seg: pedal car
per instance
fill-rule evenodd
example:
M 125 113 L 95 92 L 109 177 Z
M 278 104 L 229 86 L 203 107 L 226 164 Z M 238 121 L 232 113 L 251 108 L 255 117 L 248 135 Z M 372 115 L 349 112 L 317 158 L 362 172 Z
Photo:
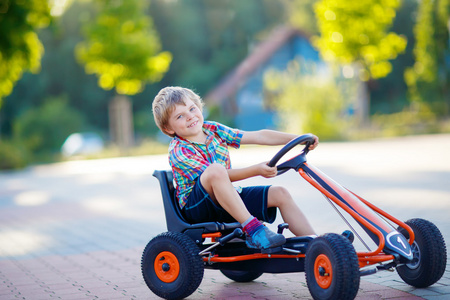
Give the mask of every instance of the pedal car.
M 354 299 L 358 292 L 361 276 L 372 274 L 380 270 L 395 270 L 406 283 L 415 287 L 427 287 L 437 282 L 443 275 L 447 263 L 445 242 L 439 229 L 429 221 L 421 219 L 412 219 L 405 222 L 400 221 L 334 181 L 318 169 L 306 162 L 309 144 L 313 142 L 312 135 L 303 135 L 286 144 L 268 164 L 274 167 L 283 156 L 297 145 L 306 144 L 300 154 L 278 165 L 278 176 L 292 168 L 324 195 L 332 205 L 336 205 L 354 219 L 378 247 L 374 250 L 357 252 L 352 244 L 354 236 L 358 237 L 363 244 L 367 245 L 351 224 L 346 222 L 350 228 L 345 234 L 328 233 L 318 237 L 289 237 L 283 246 L 262 251 L 247 248 L 241 226 L 238 222 L 230 223 L 213 222 L 194 224 L 188 223 L 183 216 L 176 200 L 172 171 L 155 171 L 153 175 L 159 180 L 163 199 L 167 227 L 167 231 L 152 238 L 143 251 L 141 266 L 144 281 L 153 293 L 165 299 L 181 299 L 189 296 L 198 288 L 203 278 L 204 269 L 218 269 L 227 277 L 238 282 L 248 282 L 256 279 L 264 273 L 305 272 L 308 289 L 314 299 Z M 282 233 L 288 224 L 278 224 L 278 232 Z

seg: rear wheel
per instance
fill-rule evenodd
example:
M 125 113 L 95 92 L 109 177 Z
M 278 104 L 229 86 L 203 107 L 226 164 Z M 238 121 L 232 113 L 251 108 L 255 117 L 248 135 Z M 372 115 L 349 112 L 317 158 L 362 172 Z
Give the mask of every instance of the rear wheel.
M 326 234 L 311 241 L 306 253 L 305 266 L 306 279 L 309 291 L 314 299 L 354 299 L 358 292 L 360 280 L 359 269 L 359 264 L 356 252 L 348 239 L 340 235 L 334 234 Z
M 220 270 L 224 276 L 225 275 L 228 278 L 237 282 L 250 282 L 258 278 L 263 274 L 262 272 L 246 271 L 225 270 L 224 270 Z
M 445 271 L 447 260 L 447 255 L 445 242 L 441 233 L 435 225 L 427 220 L 417 218 L 404 222 L 414 230 L 415 239 L 411 247 L 413 254 L 413 260 L 407 264 L 397 267 L 397 272 L 404 282 L 415 287 L 422 288 L 427 287 L 437 282 L 443 275 Z M 397 229 L 409 240 L 409 234 L 402 228 Z
M 188 236 L 175 232 L 166 232 L 157 236 L 150 241 L 144 250 L 141 263 L 141 268 L 145 283 L 157 296 L 167 299 L 182 299 L 187 297 L 193 293 L 199 286 L 203 278 L 204 271 L 202 258 L 198 255 L 199 251 L 198 247 Z

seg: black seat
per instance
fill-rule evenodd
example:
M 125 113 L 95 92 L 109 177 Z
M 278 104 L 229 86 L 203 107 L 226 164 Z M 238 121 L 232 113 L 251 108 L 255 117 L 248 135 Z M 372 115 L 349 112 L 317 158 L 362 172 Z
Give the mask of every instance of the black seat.
M 175 190 L 173 182 L 173 176 L 172 171 L 162 170 L 154 170 L 153 176 L 159 180 L 163 201 L 166 219 L 167 230 L 188 234 L 192 239 L 198 243 L 202 240 L 201 236 L 203 233 L 224 232 L 229 232 L 237 228 L 242 228 L 239 222 L 228 223 L 216 222 L 211 222 L 191 224 L 183 216 L 177 200 L 175 196 Z

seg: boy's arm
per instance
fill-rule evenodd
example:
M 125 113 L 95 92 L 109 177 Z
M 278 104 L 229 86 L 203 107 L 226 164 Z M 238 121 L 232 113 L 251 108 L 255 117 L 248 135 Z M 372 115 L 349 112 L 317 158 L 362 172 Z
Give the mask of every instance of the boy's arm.
M 241 144 L 247 144 L 268 145 L 283 145 L 287 143 L 293 139 L 298 137 L 298 135 L 286 133 L 278 131 L 263 129 L 265 130 L 253 131 L 243 131 L 243 135 L 241 140 Z M 315 140 L 314 144 L 310 146 L 310 151 L 317 147 L 319 140 L 317 136 L 314 136 Z
M 255 165 L 244 168 L 236 169 L 227 169 L 229 177 L 232 182 L 241 180 L 256 176 L 262 176 L 266 178 L 276 177 L 277 173 L 277 168 L 275 167 L 268 167 L 267 162 L 263 162 Z
M 298 135 L 286 133 L 278 131 L 263 129 L 265 130 L 253 131 L 242 131 L 243 135 L 240 144 L 274 145 L 284 145 L 293 139 L 298 137 Z M 262 163 L 244 168 L 238 169 L 228 169 L 228 174 L 232 182 L 237 181 L 256 176 L 261 176 L 268 178 L 275 177 L 277 174 L 277 167 L 269 167 L 266 161 Z M 314 135 L 315 142 L 310 146 L 310 150 L 313 150 L 318 145 L 319 141 L 318 137 Z

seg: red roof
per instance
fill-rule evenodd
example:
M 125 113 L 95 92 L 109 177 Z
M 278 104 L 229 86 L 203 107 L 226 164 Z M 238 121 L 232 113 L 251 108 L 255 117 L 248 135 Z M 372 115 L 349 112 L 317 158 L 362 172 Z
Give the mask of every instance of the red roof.
M 258 67 L 264 63 L 291 38 L 296 35 L 301 35 L 306 36 L 304 33 L 291 27 L 282 26 L 275 29 L 266 40 L 257 45 L 251 53 L 213 89 L 204 97 L 206 102 L 218 104 L 228 97 L 232 96 L 245 81 L 247 77 L 251 75 Z

